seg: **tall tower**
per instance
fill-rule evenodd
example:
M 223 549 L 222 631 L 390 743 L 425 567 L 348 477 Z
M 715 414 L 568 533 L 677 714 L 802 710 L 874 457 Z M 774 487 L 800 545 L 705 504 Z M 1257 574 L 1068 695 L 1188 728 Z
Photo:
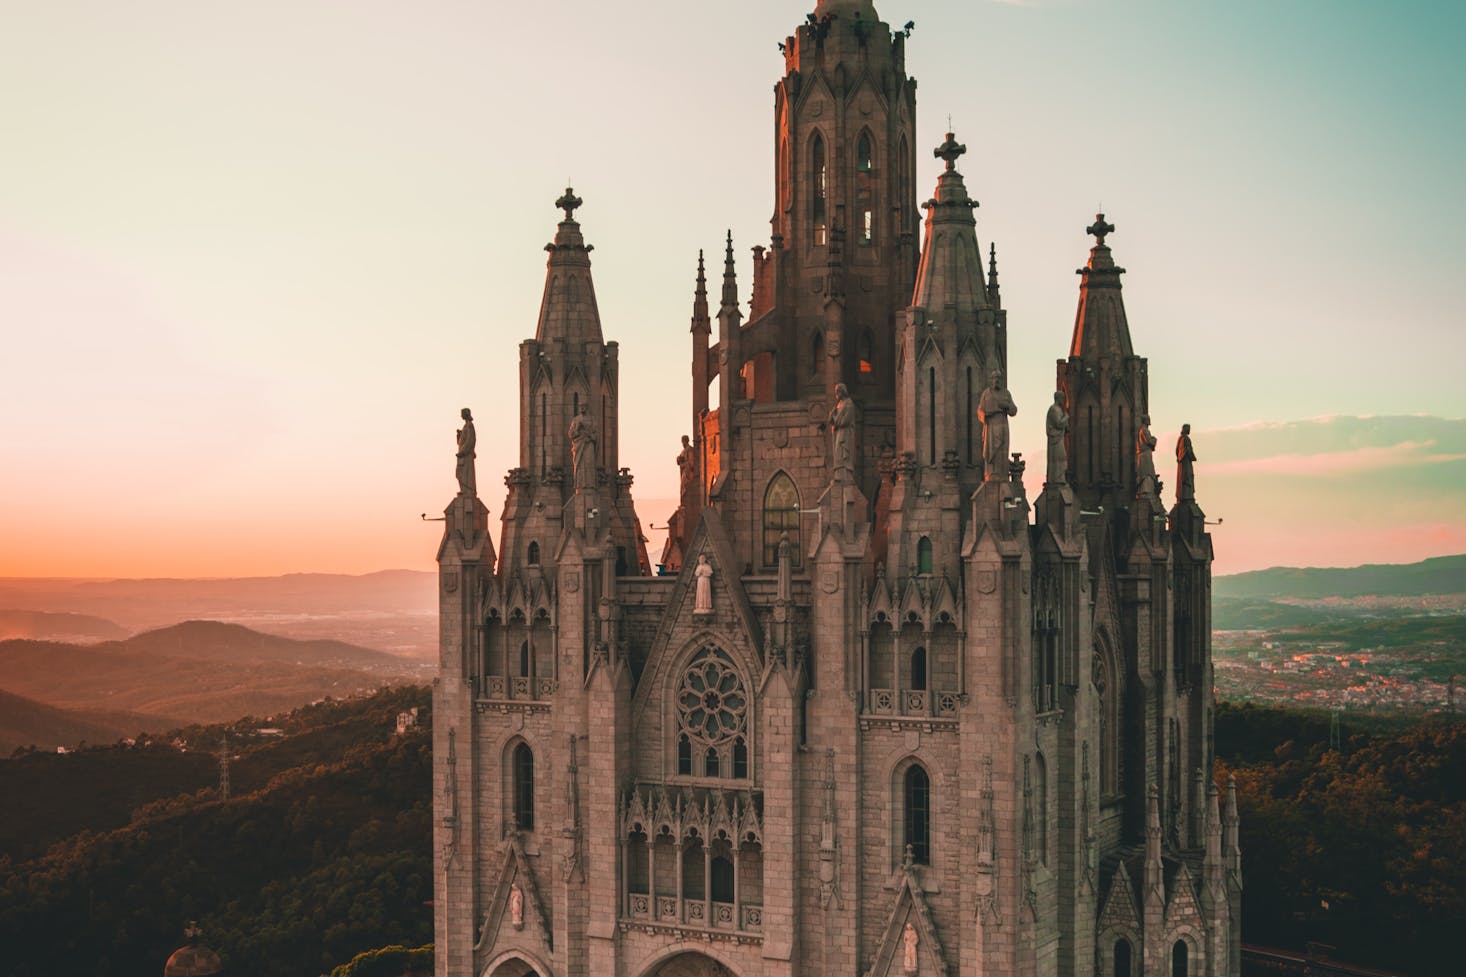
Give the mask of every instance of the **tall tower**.
M 906 28 L 893 32 L 867 0 L 822 0 L 784 43 L 784 74 L 775 87 L 773 235 L 741 280 L 731 233 L 697 258 L 690 327 L 692 414 L 679 456 L 680 496 L 660 574 L 648 576 L 627 472 L 617 464 L 617 347 L 603 339 L 573 192 L 564 193 L 535 337 L 520 348 L 520 462 L 510 473 L 497 560 L 471 474 L 448 510 L 440 561 L 441 673 L 434 698 L 438 977 L 910 977 L 922 975 L 1041 977 L 1238 977 L 1240 866 L 1235 792 L 1207 784 L 1211 764 L 1210 541 L 1184 434 L 1174 507 L 1162 508 L 1149 429 L 1145 360 L 1134 354 L 1104 217 L 1096 219 L 1068 356 L 1059 362 L 1057 400 L 1017 404 L 1007 388 L 1007 324 L 991 242 L 986 263 L 956 135 L 945 135 L 918 251 L 914 82 L 904 71 Z M 1032 507 L 1007 421 L 1020 408 L 1045 415 L 1054 462 Z

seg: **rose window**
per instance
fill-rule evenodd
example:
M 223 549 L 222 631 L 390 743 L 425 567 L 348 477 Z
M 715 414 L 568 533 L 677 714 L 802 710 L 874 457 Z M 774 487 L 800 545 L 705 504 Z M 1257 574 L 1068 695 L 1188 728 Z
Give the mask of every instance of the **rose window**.
M 730 657 L 722 650 L 710 647 L 702 650 L 684 674 L 677 699 L 680 722 L 683 732 L 710 746 L 724 743 L 739 734 L 745 726 L 747 711 L 747 697 L 741 680 Z

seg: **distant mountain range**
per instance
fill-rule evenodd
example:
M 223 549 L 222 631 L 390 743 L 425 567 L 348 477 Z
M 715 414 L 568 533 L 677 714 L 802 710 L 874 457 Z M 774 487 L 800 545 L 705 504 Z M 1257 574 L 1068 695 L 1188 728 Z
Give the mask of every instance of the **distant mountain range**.
M 425 678 L 428 666 L 378 651 L 337 641 L 289 639 L 215 621 L 191 621 L 120 640 L 87 645 L 31 640 L 0 641 L 0 689 L 33 702 L 6 711 L 0 745 L 72 746 L 79 739 L 110 741 L 122 733 L 159 732 L 187 723 L 230 722 L 246 715 L 263 717 L 330 696 L 337 698 Z
M 115 638 L 188 620 L 224 621 L 301 639 L 332 639 L 429 660 L 437 656 L 437 594 L 433 572 L 389 570 L 363 575 L 301 573 L 272 577 L 208 579 L 136 579 L 0 578 L 0 608 L 17 608 L 12 625 L 0 615 L 0 637 L 30 637 L 71 642 Z M 89 625 L 73 616 L 89 616 Z
M 1350 568 L 1273 568 L 1215 578 L 1213 586 L 1214 597 L 1277 600 L 1297 599 L 1348 598 L 1367 596 L 1416 596 L 1466 593 L 1466 554 L 1428 559 L 1417 563 L 1400 565 L 1391 564 L 1367 565 Z

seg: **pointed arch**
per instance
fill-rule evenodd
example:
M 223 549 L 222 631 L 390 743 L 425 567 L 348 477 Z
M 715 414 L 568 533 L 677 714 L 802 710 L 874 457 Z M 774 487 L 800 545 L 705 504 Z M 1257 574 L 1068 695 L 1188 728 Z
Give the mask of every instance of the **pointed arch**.
M 529 744 L 522 739 L 517 739 L 509 751 L 511 779 L 510 808 L 511 824 L 518 830 L 530 832 L 535 831 L 535 771 L 534 754 Z
M 862 129 L 856 139 L 854 156 L 856 161 L 854 187 L 855 192 L 856 242 L 863 247 L 871 246 L 875 239 L 875 181 L 873 171 L 876 141 L 870 129 Z
M 811 243 L 815 246 L 824 246 L 827 242 L 827 207 L 828 173 L 825 142 L 820 132 L 817 128 L 812 135 L 810 143 L 809 162 L 810 215 L 812 234 Z
M 857 349 L 858 355 L 858 371 L 863 379 L 873 374 L 874 364 L 874 337 L 870 327 L 865 327 L 859 336 Z
M 788 534 L 793 544 L 790 549 L 794 566 L 799 567 L 801 558 L 800 533 L 800 495 L 793 480 L 785 471 L 781 470 L 770 479 L 765 491 L 763 501 L 763 566 L 771 570 L 777 567 L 780 542 L 784 534 Z
M 913 863 L 931 865 L 931 813 L 932 805 L 930 777 L 922 764 L 913 760 L 902 775 L 902 806 L 903 856 L 909 850 Z
M 872 170 L 873 142 L 869 129 L 862 129 L 858 137 L 856 145 L 856 172 L 868 173 Z
M 930 574 L 934 573 L 933 545 L 931 539 L 927 536 L 923 536 L 918 540 L 917 551 L 917 573 L 922 574 Z

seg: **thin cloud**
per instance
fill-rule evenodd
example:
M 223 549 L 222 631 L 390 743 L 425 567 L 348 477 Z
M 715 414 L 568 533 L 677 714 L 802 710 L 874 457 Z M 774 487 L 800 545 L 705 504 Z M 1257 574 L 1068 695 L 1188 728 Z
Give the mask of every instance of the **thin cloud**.
M 1466 453 L 1431 453 L 1437 442 L 1432 440 L 1406 442 L 1385 446 L 1367 446 L 1352 450 L 1302 454 L 1281 454 L 1219 462 L 1206 467 L 1209 475 L 1257 474 L 1265 473 L 1312 477 L 1327 477 L 1400 467 L 1404 465 L 1427 465 L 1466 460 Z

